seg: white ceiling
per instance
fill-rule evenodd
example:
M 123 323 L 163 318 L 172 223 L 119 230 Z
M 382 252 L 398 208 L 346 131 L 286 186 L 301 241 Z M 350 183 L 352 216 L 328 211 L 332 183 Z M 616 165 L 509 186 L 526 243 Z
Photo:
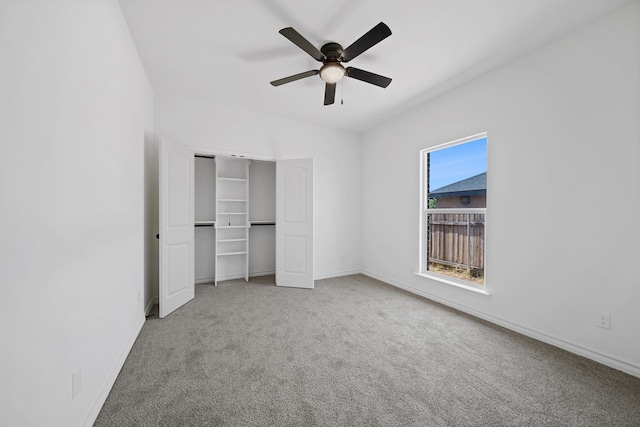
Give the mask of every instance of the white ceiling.
M 184 96 L 356 132 L 365 131 L 427 100 L 474 78 L 485 72 L 630 2 L 630 0 L 274 0 L 119 0 L 134 40 L 156 94 Z M 326 42 L 335 41 L 346 47 L 382 20 L 392 29 L 392 35 L 354 60 L 348 65 L 393 78 L 391 85 L 385 89 L 352 79 L 344 79 L 343 91 L 338 84 L 335 105 L 323 106 L 324 83 L 316 76 L 272 88 L 270 81 L 320 67 L 319 63 L 277 32 L 284 27 L 292 26 L 318 48 Z M 339 103 L 343 92 L 344 104 Z

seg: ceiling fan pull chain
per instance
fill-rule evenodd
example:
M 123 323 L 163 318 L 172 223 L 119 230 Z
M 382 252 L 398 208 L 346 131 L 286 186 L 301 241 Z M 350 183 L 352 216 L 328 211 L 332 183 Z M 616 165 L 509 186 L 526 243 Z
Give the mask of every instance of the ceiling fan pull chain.
M 341 84 L 341 105 L 344 105 L 344 85 L 345 79 L 342 79 Z

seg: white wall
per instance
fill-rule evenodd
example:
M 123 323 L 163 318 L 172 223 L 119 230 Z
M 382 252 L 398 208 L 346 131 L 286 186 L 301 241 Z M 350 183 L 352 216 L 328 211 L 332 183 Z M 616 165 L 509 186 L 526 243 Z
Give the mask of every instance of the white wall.
M 162 138 L 182 144 L 227 153 L 242 153 L 259 158 L 314 158 L 315 221 L 314 226 L 314 265 L 316 280 L 360 271 L 360 198 L 361 194 L 360 149 L 360 139 L 357 135 L 266 115 L 217 106 L 213 104 L 191 99 L 157 95 L 155 103 L 156 131 Z
M 434 100 L 414 112 L 363 135 L 362 269 L 368 274 L 639 376 L 640 372 L 640 340 L 638 335 L 640 290 L 637 268 L 640 208 L 640 3 L 635 3 Z M 484 297 L 412 274 L 417 267 L 419 208 L 419 150 L 487 130 L 488 136 L 487 286 L 492 296 Z M 595 327 L 596 315 L 601 311 L 612 314 L 610 331 Z
M 12 0 L 0 2 L 0 201 L 0 282 L 2 286 L 2 307 L 0 311 L 0 426 L 75 426 L 92 424 L 144 320 L 142 300 L 137 297 L 143 290 L 143 205 L 143 157 L 145 132 L 153 129 L 153 94 L 116 0 L 52 0 L 32 1 Z M 81 369 L 81 390 L 72 400 L 72 373 Z

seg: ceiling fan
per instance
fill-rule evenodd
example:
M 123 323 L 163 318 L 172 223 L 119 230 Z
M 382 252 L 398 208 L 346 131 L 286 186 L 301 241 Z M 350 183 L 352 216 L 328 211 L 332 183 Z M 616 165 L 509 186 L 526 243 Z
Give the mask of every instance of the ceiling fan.
M 319 50 L 292 27 L 288 27 L 278 31 L 284 36 L 316 60 L 323 63 L 319 70 L 312 70 L 282 78 L 271 82 L 272 86 L 278 86 L 308 77 L 320 74 L 321 79 L 326 83 L 325 90 L 324 105 L 334 104 L 336 83 L 346 76 L 384 88 L 390 84 L 393 79 L 353 67 L 343 68 L 342 64 L 350 61 L 386 38 L 393 34 L 386 24 L 381 22 L 374 27 L 344 50 L 340 44 L 333 42 L 326 43 Z

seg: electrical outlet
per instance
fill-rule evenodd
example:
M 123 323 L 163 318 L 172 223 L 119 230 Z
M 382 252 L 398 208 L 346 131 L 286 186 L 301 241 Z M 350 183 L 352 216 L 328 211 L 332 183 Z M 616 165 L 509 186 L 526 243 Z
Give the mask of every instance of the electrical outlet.
M 596 325 L 601 328 L 610 329 L 610 327 L 611 315 L 607 313 L 601 312 L 599 313 L 598 314 L 597 321 Z
M 72 398 L 75 399 L 79 393 L 82 387 L 82 373 L 81 368 L 78 368 L 72 375 Z

